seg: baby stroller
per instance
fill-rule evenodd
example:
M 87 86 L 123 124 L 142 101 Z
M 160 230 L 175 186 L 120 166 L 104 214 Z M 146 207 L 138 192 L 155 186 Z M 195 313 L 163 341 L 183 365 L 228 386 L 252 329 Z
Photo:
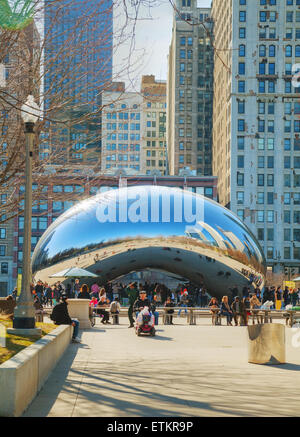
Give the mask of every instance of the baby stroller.
M 138 337 L 142 334 L 147 334 L 153 336 L 155 336 L 155 332 L 156 332 L 154 327 L 155 321 L 154 315 L 150 312 L 148 307 L 144 307 L 144 309 L 140 311 L 136 319 L 135 330 L 136 333 Z

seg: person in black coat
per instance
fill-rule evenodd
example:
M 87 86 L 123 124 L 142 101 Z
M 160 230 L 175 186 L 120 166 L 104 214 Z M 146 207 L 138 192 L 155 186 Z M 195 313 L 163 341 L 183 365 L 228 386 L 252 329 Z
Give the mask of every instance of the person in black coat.
M 80 299 L 89 299 L 89 300 L 91 299 L 90 295 L 88 291 L 88 286 L 85 284 L 83 284 L 81 288 L 81 290 L 78 295 L 77 298 Z
M 143 308 L 147 306 L 149 309 L 150 312 L 151 308 L 151 303 L 147 297 L 146 296 L 146 291 L 142 290 L 139 293 L 139 298 L 135 301 L 133 306 L 133 310 L 137 312 L 141 311 Z
M 62 302 L 58 304 L 53 308 L 52 313 L 50 316 L 51 320 L 57 325 L 71 325 L 74 327 L 72 339 L 74 342 L 78 343 L 81 341 L 78 337 L 79 326 L 79 322 L 77 320 L 71 319 L 69 314 L 67 304 L 68 306 L 67 300 L 68 298 L 66 294 L 62 294 Z
M 173 324 L 173 316 L 174 310 L 172 309 L 168 309 L 167 311 L 166 309 L 166 314 L 168 314 L 168 320 L 169 324 Z M 168 297 L 165 303 L 164 307 L 169 308 L 171 308 L 175 306 L 175 305 L 172 301 L 170 297 Z

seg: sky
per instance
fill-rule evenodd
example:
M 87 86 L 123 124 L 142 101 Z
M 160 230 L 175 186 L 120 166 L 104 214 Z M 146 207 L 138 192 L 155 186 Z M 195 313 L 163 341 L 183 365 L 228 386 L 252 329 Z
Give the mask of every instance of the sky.
M 124 80 L 129 90 L 139 89 L 142 75 L 151 74 L 155 75 L 157 80 L 167 80 L 167 58 L 172 35 L 173 9 L 168 0 L 163 0 L 161 5 L 151 9 L 151 15 L 147 9 L 142 10 L 141 16 L 146 19 L 141 20 L 137 23 L 134 54 L 128 63 L 128 56 L 129 48 L 125 45 L 114 55 L 114 68 L 115 74 L 127 64 L 131 65 L 130 71 L 123 71 L 121 75 L 114 80 Z M 198 7 L 209 7 L 211 4 L 211 0 L 198 0 Z

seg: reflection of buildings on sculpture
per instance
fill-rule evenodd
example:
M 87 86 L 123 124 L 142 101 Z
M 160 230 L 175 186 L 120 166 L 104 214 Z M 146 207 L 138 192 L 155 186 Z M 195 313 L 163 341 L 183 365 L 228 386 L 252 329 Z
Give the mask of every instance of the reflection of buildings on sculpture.
M 216 230 L 212 227 L 206 223 L 202 222 L 197 222 L 196 226 L 188 226 L 186 229 L 186 235 L 190 237 L 199 239 L 206 243 L 220 248 L 225 250 L 229 248 L 241 251 L 242 253 L 245 249 L 245 243 L 242 243 L 239 238 L 230 231 L 225 231 L 221 229 L 221 227 L 217 226 L 221 234 Z M 225 235 L 226 239 L 223 239 Z
M 75 263 L 79 267 L 88 269 L 99 276 L 99 280 L 103 283 L 114 280 L 133 271 L 142 271 L 148 268 L 153 270 L 157 269 L 179 275 L 197 284 L 202 284 L 204 276 L 205 286 L 219 296 L 224 293 L 224 289 L 236 284 L 240 287 L 249 286 L 249 278 L 242 273 L 242 269 L 250 271 L 254 278 L 264 274 L 264 257 L 259 245 L 249 231 L 232 213 L 216 203 L 188 191 L 170 187 L 154 185 L 145 185 L 120 188 L 116 194 L 120 202 L 115 203 L 115 196 L 99 194 L 83 201 L 65 213 L 49 227 L 36 247 L 33 256 L 32 264 L 35 277 L 48 280 L 55 271 L 67 268 Z M 96 211 L 101 203 L 108 211 L 116 208 L 116 216 L 119 217 L 124 204 L 123 198 L 135 199 L 140 196 L 141 191 L 147 192 L 149 217 L 152 213 L 152 194 L 156 194 L 159 199 L 174 197 L 174 205 L 183 194 L 183 201 L 193 205 L 193 210 L 197 209 L 197 203 L 204 204 L 205 220 L 191 226 L 185 215 L 178 221 L 174 208 L 167 223 L 161 218 L 156 221 L 129 220 L 122 222 L 99 222 Z M 225 239 L 218 230 L 222 227 L 229 230 L 244 242 L 244 252 L 226 246 Z M 247 248 L 251 243 L 251 253 Z M 128 212 L 131 206 L 127 203 Z M 192 236 L 198 235 L 199 239 Z
M 61 214 L 80 201 L 87 197 L 121 187 L 136 185 L 151 185 L 176 187 L 201 194 L 216 201 L 217 197 L 217 179 L 213 177 L 193 177 L 189 176 L 181 177 L 149 176 L 128 176 L 124 169 L 119 173 L 104 175 L 100 172 L 90 172 L 88 168 L 83 166 L 80 173 L 74 171 L 73 167 L 59 166 L 52 166 L 49 174 L 34 176 L 33 191 L 36 196 L 38 192 L 39 202 L 34 203 L 32 210 L 32 252 L 43 233 Z M 4 297 L 17 281 L 17 275 L 22 273 L 22 252 L 24 225 L 23 213 L 20 209 L 18 216 L 14 218 L 9 234 L 10 238 L 7 242 L 7 254 L 11 253 L 11 268 L 9 265 L 9 272 L 13 282 L 5 287 Z M 3 258 L 1 267 L 4 275 L 7 261 Z M 23 194 L 25 186 L 21 185 L 19 195 Z M 6 244 L 5 240 L 0 246 Z M 2 227 L 8 228 L 8 224 Z M 95 262 L 99 261 L 96 257 Z
M 244 246 L 243 244 L 237 236 L 231 231 L 227 231 L 223 230 L 220 227 L 220 229 L 227 239 L 231 244 L 233 249 L 234 249 L 238 250 L 242 252 L 244 250 Z

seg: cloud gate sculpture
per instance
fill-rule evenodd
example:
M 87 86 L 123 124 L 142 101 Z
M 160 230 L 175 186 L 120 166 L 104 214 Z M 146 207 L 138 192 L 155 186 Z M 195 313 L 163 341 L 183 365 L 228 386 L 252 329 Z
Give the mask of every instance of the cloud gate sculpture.
M 177 274 L 197 284 L 204 284 L 211 295 L 218 296 L 226 295 L 229 288 L 235 286 L 242 287 L 251 285 L 259 287 L 263 286 L 266 267 L 264 255 L 256 239 L 250 231 L 235 214 L 213 201 L 200 195 L 178 188 L 159 186 L 133 186 L 108 191 L 80 202 L 56 219 L 39 240 L 32 257 L 32 266 L 34 278 L 53 283 L 52 275 L 64 269 L 75 266 L 86 269 L 98 275 L 100 282 L 104 283 L 134 271 L 140 271 L 147 268 Z

